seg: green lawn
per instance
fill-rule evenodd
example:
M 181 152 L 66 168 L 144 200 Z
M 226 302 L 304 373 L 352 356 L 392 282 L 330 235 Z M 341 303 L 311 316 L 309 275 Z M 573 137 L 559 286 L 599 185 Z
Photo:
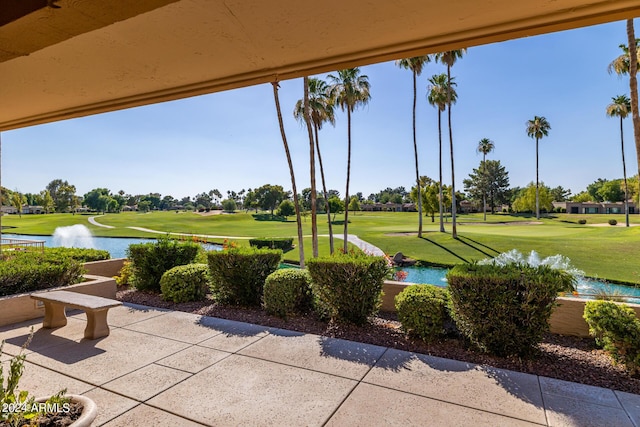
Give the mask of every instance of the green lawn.
M 542 219 L 539 224 L 530 216 L 519 216 L 502 214 L 488 215 L 486 224 L 480 214 L 459 215 L 458 240 L 451 239 L 449 221 L 445 226 L 448 233 L 438 233 L 438 222 L 425 217 L 423 239 L 416 238 L 417 222 L 416 213 L 371 212 L 351 214 L 349 232 L 379 247 L 390 254 L 400 251 L 413 258 L 441 264 L 452 264 L 477 260 L 516 248 L 524 253 L 534 249 L 542 256 L 561 254 L 569 257 L 574 265 L 590 275 L 617 281 L 640 283 L 640 227 L 613 227 L 606 224 L 613 217 L 620 223 L 624 223 L 624 215 L 580 215 L 558 214 Z M 250 213 L 204 216 L 192 213 L 154 212 L 146 214 L 134 213 L 110 214 L 96 218 L 100 223 L 115 227 L 111 229 L 89 225 L 88 215 L 57 214 L 45 215 L 3 216 L 2 221 L 5 231 L 23 234 L 52 234 L 56 227 L 80 223 L 87 225 L 96 236 L 150 237 L 154 235 L 128 228 L 132 226 L 168 232 L 226 236 L 234 236 L 234 241 L 246 246 L 248 237 L 297 237 L 295 221 L 257 221 Z M 320 254 L 329 254 L 328 238 L 320 237 Z M 328 234 L 326 217 L 319 216 L 319 234 Z M 287 259 L 298 260 L 298 250 L 293 250 L 284 255 Z M 311 252 L 311 240 L 305 236 L 305 248 L 306 258 Z M 304 235 L 310 236 L 310 219 L 304 220 Z M 640 215 L 631 215 L 631 223 L 640 224 Z M 334 225 L 334 233 L 342 234 L 342 226 Z M 580 218 L 588 219 L 586 225 L 577 224 Z M 342 247 L 342 240 L 336 239 L 336 247 Z M 215 238 L 214 242 L 221 242 L 223 238 Z M 591 224 L 605 224 L 603 228 Z

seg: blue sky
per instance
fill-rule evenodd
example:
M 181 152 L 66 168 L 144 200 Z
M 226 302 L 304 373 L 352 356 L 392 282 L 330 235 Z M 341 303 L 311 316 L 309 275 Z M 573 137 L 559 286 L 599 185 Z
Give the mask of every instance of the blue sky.
M 76 186 L 79 196 L 99 186 L 136 195 L 156 192 L 180 198 L 216 188 L 222 191 L 254 188 L 267 183 L 292 187 L 277 122 L 271 86 L 267 84 L 5 132 L 2 136 L 2 186 L 23 192 L 39 193 L 52 179 L 61 178 Z M 628 94 L 628 79 L 607 74 L 607 65 L 621 53 L 618 45 L 627 41 L 624 21 L 592 27 L 470 48 L 465 57 L 451 69 L 457 82 L 458 102 L 452 109 L 456 187 L 462 190 L 462 181 L 482 159 L 475 151 L 479 140 L 486 137 L 494 141 L 496 148 L 487 158 L 501 161 L 509 173 L 511 186 L 523 186 L 535 179 L 535 142 L 526 135 L 526 121 L 537 115 L 546 117 L 552 128 L 548 137 L 540 141 L 540 179 L 552 187 L 562 185 L 576 194 L 598 178 L 613 179 L 622 177 L 618 119 L 607 118 L 605 110 L 614 95 Z M 415 179 L 411 128 L 412 74 L 388 62 L 361 68 L 371 81 L 371 102 L 353 114 L 351 193 L 361 191 L 366 196 L 387 187 L 411 187 Z M 426 102 L 427 78 L 447 70 L 441 64 L 428 64 L 418 81 L 418 143 L 421 175 L 437 178 L 437 111 Z M 302 97 L 302 79 L 281 82 L 280 98 L 299 191 L 310 184 L 307 130 L 291 117 L 295 102 Z M 344 192 L 346 173 L 346 113 L 338 112 L 336 127 L 326 126 L 319 134 L 328 187 Z M 624 122 L 628 175 L 638 171 L 630 117 Z M 445 145 L 444 181 L 451 182 L 448 149 Z

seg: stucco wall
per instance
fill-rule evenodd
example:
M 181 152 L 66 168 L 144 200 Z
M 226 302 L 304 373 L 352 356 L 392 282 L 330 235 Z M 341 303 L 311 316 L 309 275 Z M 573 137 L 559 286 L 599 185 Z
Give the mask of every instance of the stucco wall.
M 114 259 L 100 261 L 88 262 L 84 264 L 85 269 L 87 270 L 87 274 L 91 275 L 108 277 L 112 277 L 118 275 L 123 265 L 126 258 L 118 258 Z

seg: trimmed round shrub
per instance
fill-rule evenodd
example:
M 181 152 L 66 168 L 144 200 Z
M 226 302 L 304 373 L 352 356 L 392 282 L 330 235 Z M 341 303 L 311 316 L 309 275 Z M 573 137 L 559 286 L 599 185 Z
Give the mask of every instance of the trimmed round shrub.
M 395 298 L 395 305 L 399 319 L 402 324 L 403 329 L 410 335 L 418 337 L 426 341 L 431 340 L 440 336 L 445 332 L 445 323 L 449 318 L 448 310 L 449 300 L 449 293 L 445 288 L 441 288 L 434 285 L 423 284 L 409 285 L 400 293 Z
M 452 315 L 460 332 L 481 350 L 500 356 L 508 356 L 512 355 L 529 356 L 533 354 L 544 333 L 549 330 L 549 320 L 559 291 L 566 289 L 574 279 L 569 273 L 543 265 L 535 267 L 524 264 L 510 264 L 505 266 L 469 264 L 455 266 L 447 275 L 452 305 Z
M 622 363 L 631 375 L 636 375 L 640 373 L 640 322 L 633 309 L 625 305 L 609 301 L 588 301 L 585 306 L 584 318 L 589 326 L 589 333 L 596 338 L 596 343 L 605 349 L 617 363 Z
M 263 301 L 265 310 L 269 313 L 280 317 L 285 318 L 292 314 L 307 312 L 312 307 L 311 277 L 307 270 L 293 269 L 280 269 L 270 274 L 265 280 Z
M 209 287 L 209 273 L 207 264 L 186 264 L 188 265 L 177 266 L 165 272 L 160 281 L 160 286 L 162 294 L 162 298 L 167 301 L 172 301 L 176 303 L 205 300 Z
M 208 253 L 208 261 L 212 282 L 212 289 L 217 300 L 225 303 L 248 306 L 258 306 L 262 303 L 263 290 L 266 278 L 277 269 L 282 257 L 282 251 L 278 250 L 247 248 L 234 248 L 222 251 L 212 251 Z
M 608 220 L 609 225 L 614 226 L 618 225 L 617 224 L 617 220 L 613 219 L 609 219 L 611 220 Z
M 578 220 L 578 223 L 582 225 L 586 224 L 587 222 L 587 220 L 585 219 L 582 219 Z
M 159 238 L 156 242 L 129 245 L 127 252 L 127 258 L 131 261 L 133 274 L 132 280 L 131 284 L 140 290 L 148 290 L 160 292 L 160 281 L 163 274 L 167 271 L 176 266 L 189 264 L 193 262 L 197 254 L 202 248 L 196 243 L 173 240 L 165 237 L 166 238 Z
M 312 278 L 312 289 L 319 312 L 327 315 L 335 320 L 361 325 L 366 323 L 369 317 L 375 314 L 379 309 L 384 281 L 390 270 L 386 260 L 381 257 L 375 257 L 353 254 L 355 255 L 341 255 L 311 259 L 306 265 Z

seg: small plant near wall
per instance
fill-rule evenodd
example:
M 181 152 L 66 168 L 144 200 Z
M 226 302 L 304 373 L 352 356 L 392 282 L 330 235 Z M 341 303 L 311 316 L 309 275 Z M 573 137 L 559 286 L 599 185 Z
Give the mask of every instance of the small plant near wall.
M 617 220 L 613 219 L 611 219 L 608 221 L 609 225 L 614 226 L 618 225 L 617 224 Z

